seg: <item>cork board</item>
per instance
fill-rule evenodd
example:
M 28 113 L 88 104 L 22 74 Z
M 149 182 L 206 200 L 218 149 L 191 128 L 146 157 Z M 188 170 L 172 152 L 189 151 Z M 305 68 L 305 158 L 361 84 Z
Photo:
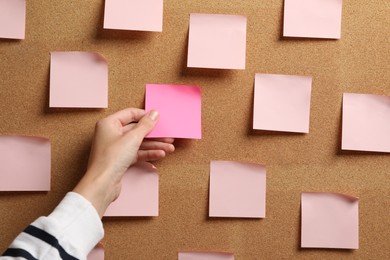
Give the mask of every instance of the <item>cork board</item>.
M 156 164 L 160 172 L 160 216 L 156 218 L 116 218 L 104 219 L 105 237 L 103 242 L 107 259 L 177 259 L 177 250 L 220 250 L 234 252 L 236 259 L 349 259 L 354 258 L 388 259 L 390 255 L 390 154 L 342 152 L 340 146 L 342 92 L 390 95 L 389 50 L 390 6 L 388 0 L 366 1 L 343 1 L 342 40 L 282 39 L 283 0 L 268 1 L 242 0 L 188 1 L 165 0 L 163 33 L 112 31 L 102 30 L 104 1 L 94 0 L 43 1 L 35 0 L 27 3 L 26 41 L 0 40 L 0 133 L 45 136 L 50 138 L 52 145 L 52 179 L 50 192 L 0 192 L 0 251 L 4 251 L 14 238 L 31 222 L 40 216 L 49 214 L 65 194 L 74 187 L 85 171 L 94 125 L 97 120 L 126 107 L 144 107 L 145 83 L 167 83 L 197 85 L 202 87 L 203 99 L 203 140 L 180 140 L 176 142 L 177 152 Z M 313 76 L 310 134 L 306 134 L 278 134 L 251 131 L 254 73 L 268 73 Z M 358 196 L 360 200 L 360 250 L 346 250 L 300 249 L 300 195 L 302 191 L 332 191 Z M 48 109 L 50 51 L 95 51 L 105 56 L 109 65 L 109 109 Z M 266 218 L 261 220 L 235 219 L 208 219 L 209 161 L 218 159 L 250 161 L 267 164 L 267 195 Z M 186 68 L 186 59 L 189 13 L 214 13 L 246 15 L 248 19 L 246 71 L 194 69 Z

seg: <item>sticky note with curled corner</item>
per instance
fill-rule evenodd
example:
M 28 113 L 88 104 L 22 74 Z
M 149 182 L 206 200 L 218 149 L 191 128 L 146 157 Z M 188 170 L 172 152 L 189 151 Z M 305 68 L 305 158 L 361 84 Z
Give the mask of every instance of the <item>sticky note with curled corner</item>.
M 341 35 L 342 4 L 342 0 L 284 0 L 284 13 L 283 36 L 288 37 L 298 37 L 319 38 L 340 39 Z
M 375 95 L 369 94 L 365 94 L 343 93 L 343 100 L 342 133 L 342 150 L 368 151 L 373 152 L 383 152 L 390 153 L 390 140 L 389 136 L 390 132 L 390 96 Z
M 49 139 L 43 137 L 23 136 L 14 136 L 0 135 L 0 191 L 50 191 L 51 157 L 51 147 Z
M 17 39 L 25 39 L 26 10 L 26 0 L 0 0 L 0 38 Z
M 159 212 L 159 175 L 156 168 L 151 163 L 145 162 L 138 162 L 129 168 L 122 177 L 122 182 L 121 192 L 118 198 L 110 204 L 104 215 L 105 217 L 138 216 L 145 216 L 147 217 L 158 216 Z
M 162 84 L 146 84 L 145 105 L 145 110 L 148 111 L 153 109 L 159 111 L 160 115 L 159 121 L 152 131 L 146 136 L 149 138 L 178 138 L 201 139 L 201 91 L 200 87 L 184 85 Z
M 359 225 L 358 198 L 351 196 L 338 193 L 322 192 L 305 192 L 301 194 L 301 248 L 327 248 L 350 249 L 359 249 Z
M 105 29 L 114 29 L 127 30 L 146 31 L 161 32 L 163 27 L 163 0 L 105 0 L 104 25 L 103 25 Z
M 234 260 L 234 256 L 232 253 L 222 252 L 214 252 L 196 251 L 183 251 L 178 253 L 178 260 Z
M 104 260 L 104 248 L 102 244 L 100 243 L 98 243 L 87 256 L 87 260 Z
M 246 33 L 247 19 L 245 16 L 235 15 L 209 14 L 191 14 L 190 17 L 188 52 L 187 66 L 195 68 L 230 69 L 237 69 L 244 70 L 245 68 L 246 56 Z
M 97 53 L 89 52 L 51 52 L 50 73 L 50 99 L 49 103 L 50 107 L 69 108 L 107 108 L 108 104 L 108 66 L 107 62 L 103 56 Z

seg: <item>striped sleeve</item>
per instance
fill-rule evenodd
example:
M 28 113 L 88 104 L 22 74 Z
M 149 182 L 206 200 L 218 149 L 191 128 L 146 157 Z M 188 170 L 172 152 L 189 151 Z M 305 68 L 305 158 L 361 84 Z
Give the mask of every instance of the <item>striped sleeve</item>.
M 92 204 L 82 196 L 73 192 L 69 192 L 62 201 L 48 217 L 40 217 L 30 225 L 15 239 L 7 250 L 2 255 L 0 260 L 11 259 L 40 259 L 44 260 L 63 259 L 67 260 L 82 259 L 86 259 L 87 255 L 104 236 L 103 226 L 98 214 Z

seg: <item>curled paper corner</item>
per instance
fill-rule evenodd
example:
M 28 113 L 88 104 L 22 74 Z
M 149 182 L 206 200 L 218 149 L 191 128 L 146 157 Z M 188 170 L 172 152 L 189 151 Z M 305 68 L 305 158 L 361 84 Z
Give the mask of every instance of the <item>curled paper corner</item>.
M 354 202 L 359 200 L 359 197 L 351 195 L 338 192 L 326 192 L 314 191 L 312 192 L 302 192 L 301 195 L 301 199 L 303 194 L 327 194 L 338 197 L 348 200 L 350 202 Z
M 50 142 L 50 139 L 48 137 L 42 136 L 27 135 L 13 134 L 1 134 L 0 137 L 15 138 L 24 138 L 34 140 L 46 142 Z

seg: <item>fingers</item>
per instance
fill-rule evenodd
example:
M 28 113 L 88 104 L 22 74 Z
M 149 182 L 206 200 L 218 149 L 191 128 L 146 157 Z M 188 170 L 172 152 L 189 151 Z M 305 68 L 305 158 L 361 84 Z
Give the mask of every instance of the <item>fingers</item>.
M 167 153 L 171 153 L 174 152 L 175 148 L 173 144 L 169 143 L 162 142 L 156 141 L 143 141 L 140 147 L 141 150 L 162 150 Z
M 131 137 L 136 137 L 140 138 L 139 142 L 141 143 L 142 139 L 153 129 L 157 122 L 159 117 L 159 113 L 154 110 L 150 110 L 146 115 L 142 117 L 136 125 L 128 134 L 132 133 Z
M 109 116 L 109 118 L 114 118 L 120 121 L 121 122 L 123 126 L 130 124 L 130 123 L 139 121 L 145 114 L 145 112 L 143 109 L 133 108 L 129 108 L 122 110 L 115 113 Z
M 166 153 L 162 150 L 139 150 L 137 155 L 137 161 L 154 161 L 159 160 L 165 157 L 166 155 Z

